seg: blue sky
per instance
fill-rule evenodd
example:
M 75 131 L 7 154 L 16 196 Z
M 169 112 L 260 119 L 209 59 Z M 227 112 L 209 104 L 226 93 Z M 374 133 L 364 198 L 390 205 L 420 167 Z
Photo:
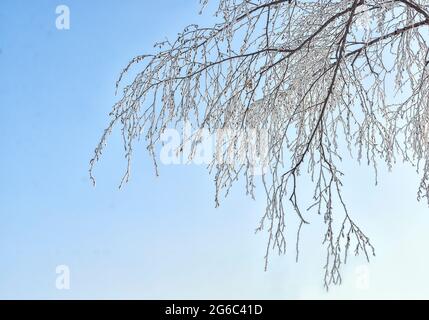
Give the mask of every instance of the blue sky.
M 189 23 L 208 23 L 210 16 L 198 16 L 198 1 L 185 0 L 67 1 L 48 1 L 2 0 L 0 6 L 0 144 L 1 148 L 0 167 L 0 298 L 49 298 L 58 299 L 81 298 L 312 298 L 354 298 L 429 297 L 429 276 L 427 272 L 429 260 L 429 211 L 426 204 L 416 202 L 418 177 L 412 168 L 399 165 L 392 174 L 381 168 L 380 185 L 374 187 L 371 169 L 352 162 L 345 162 L 343 168 L 348 174 L 345 181 L 345 196 L 352 214 L 376 244 L 377 256 L 369 266 L 361 258 L 353 259 L 344 269 L 345 284 L 326 293 L 322 285 L 324 250 L 321 245 L 323 228 L 320 217 L 312 216 L 312 224 L 303 230 L 300 263 L 294 263 L 294 233 L 290 230 L 290 255 L 272 258 L 268 272 L 263 271 L 266 234 L 253 234 L 264 208 L 263 192 L 259 190 L 256 201 L 248 199 L 238 185 L 218 209 L 214 208 L 214 185 L 207 171 L 201 166 L 161 166 L 161 177 L 155 178 L 152 164 L 143 147 L 137 150 L 131 182 L 121 190 L 117 189 L 125 166 L 119 134 L 114 132 L 103 159 L 96 169 L 97 187 L 92 187 L 88 178 L 88 162 L 108 119 L 107 115 L 115 100 L 114 85 L 120 71 L 132 57 L 152 50 L 153 42 L 172 36 Z M 55 8 L 61 4 L 69 5 L 71 15 L 71 30 L 60 31 L 55 28 Z M 58 290 L 55 285 L 57 265 L 67 265 L 70 269 L 70 290 Z M 364 289 L 355 283 L 363 269 L 369 276 L 369 284 Z

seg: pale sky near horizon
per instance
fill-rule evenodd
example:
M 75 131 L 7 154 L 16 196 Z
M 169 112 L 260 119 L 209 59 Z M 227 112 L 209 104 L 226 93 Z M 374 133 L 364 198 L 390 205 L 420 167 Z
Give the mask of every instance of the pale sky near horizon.
M 351 214 L 370 237 L 376 248 L 377 256 L 368 265 L 362 257 L 352 259 L 343 269 L 344 283 L 327 293 L 323 287 L 324 248 L 321 244 L 323 233 L 322 216 L 310 216 L 311 224 L 302 230 L 300 261 L 295 263 L 294 228 L 289 231 L 289 254 L 279 257 L 272 255 L 268 271 L 264 273 L 265 233 L 253 233 L 264 210 L 264 194 L 259 188 L 256 201 L 246 198 L 244 189 L 237 185 L 230 196 L 222 201 L 220 208 L 214 209 L 214 184 L 205 167 L 194 165 L 160 166 L 160 177 L 155 177 L 151 161 L 142 146 L 137 152 L 131 181 L 121 191 L 117 188 L 125 167 L 119 131 L 114 132 L 104 157 L 96 169 L 97 187 L 93 187 L 88 178 L 88 162 L 108 119 L 107 115 L 116 100 L 114 86 L 118 74 L 131 58 L 152 49 L 153 43 L 168 36 L 172 38 L 186 25 L 194 22 L 204 24 L 212 18 L 198 15 L 198 0 L 55 1 L 1 0 L 0 7 L 0 107 L 2 123 L 0 127 L 0 177 L 2 184 L 0 191 L 0 299 L 101 299 L 112 298 L 205 299 L 400 298 L 429 298 L 429 210 L 427 204 L 416 200 L 419 177 L 413 168 L 399 163 L 390 174 L 382 165 L 378 186 L 374 186 L 373 171 L 346 158 L 343 167 L 345 174 L 344 195 Z M 71 29 L 66 31 L 57 31 L 55 8 L 62 3 L 70 7 Z M 58 290 L 56 268 L 64 264 L 70 269 L 70 290 Z M 367 281 L 361 285 L 363 273 Z M 295 218 L 291 213 L 292 227 Z

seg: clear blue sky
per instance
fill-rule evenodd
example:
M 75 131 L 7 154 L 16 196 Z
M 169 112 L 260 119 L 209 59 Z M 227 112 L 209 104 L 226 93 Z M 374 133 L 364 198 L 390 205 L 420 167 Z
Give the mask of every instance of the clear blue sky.
M 108 119 L 107 114 L 115 101 L 114 84 L 121 69 L 132 57 L 152 50 L 152 44 L 166 36 L 172 37 L 188 23 L 207 23 L 211 18 L 197 16 L 198 0 L 54 1 L 2 0 L 0 4 L 0 147 L 0 298 L 304 298 L 429 297 L 429 276 L 427 272 L 429 260 L 429 209 L 415 200 L 418 178 L 411 168 L 399 167 L 390 175 L 382 169 L 380 186 L 374 187 L 371 172 L 367 167 L 345 162 L 346 180 L 345 195 L 352 213 L 371 237 L 377 248 L 377 258 L 367 267 L 362 259 L 355 259 L 344 269 L 345 283 L 327 294 L 322 288 L 322 271 L 323 259 L 321 217 L 313 217 L 311 225 L 302 232 L 301 262 L 294 263 L 294 230 L 290 231 L 290 255 L 272 258 L 268 273 L 263 271 L 265 235 L 253 233 L 264 208 L 263 192 L 259 189 L 256 202 L 246 198 L 244 190 L 237 187 L 218 209 L 214 209 L 213 182 L 202 166 L 161 166 L 161 176 L 156 178 L 143 146 L 137 152 L 132 179 L 122 191 L 117 188 L 125 165 L 118 131 L 114 132 L 106 153 L 96 171 L 98 183 L 94 189 L 88 178 L 88 161 Z M 55 28 L 55 8 L 61 4 L 69 5 L 71 12 L 71 30 L 60 31 Z M 70 290 L 58 290 L 55 285 L 56 278 L 55 267 L 66 264 L 71 271 Z M 367 288 L 356 286 L 356 278 L 363 268 L 368 268 L 371 278 Z

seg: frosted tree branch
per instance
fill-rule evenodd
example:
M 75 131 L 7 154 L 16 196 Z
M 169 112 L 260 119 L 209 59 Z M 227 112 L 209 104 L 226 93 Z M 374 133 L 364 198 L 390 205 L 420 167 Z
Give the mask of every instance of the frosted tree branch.
M 313 1 L 267 0 L 219 0 L 216 16 L 220 22 L 210 27 L 191 25 L 183 30 L 175 40 L 156 44 L 156 53 L 136 57 L 123 70 L 115 87 L 121 87 L 123 77 L 132 68 L 140 68 L 135 78 L 124 86 L 121 99 L 115 104 L 110 114 L 111 120 L 100 140 L 90 164 L 91 179 L 95 163 L 100 159 L 109 135 L 116 126 L 121 127 L 128 166 L 121 184 L 129 180 L 134 143 L 142 137 L 157 169 L 156 148 L 164 131 L 170 126 L 180 128 L 189 121 L 195 129 L 206 129 L 212 132 L 220 128 L 236 133 L 225 144 L 234 150 L 238 137 L 252 130 L 268 132 L 268 172 L 261 176 L 267 202 L 258 230 L 268 230 L 268 240 L 265 258 L 267 263 L 272 249 L 281 254 L 286 252 L 286 211 L 294 212 L 299 222 L 297 241 L 301 230 L 309 221 L 309 214 L 298 199 L 297 187 L 303 177 L 310 177 L 314 187 L 313 198 L 308 210 L 322 215 L 326 226 L 324 241 L 327 250 L 324 281 L 325 287 L 341 283 L 340 269 L 350 251 L 368 258 L 375 253 L 368 237 L 355 223 L 348 211 L 342 196 L 342 173 L 339 166 L 345 152 L 355 155 L 359 162 L 364 161 L 373 167 L 377 178 L 377 164 L 383 160 L 390 169 L 398 159 L 415 165 L 422 174 L 418 198 L 429 198 L 429 86 L 428 75 L 429 53 L 428 44 L 429 4 L 428 0 L 357 0 L 339 1 L 327 0 Z M 248 194 L 254 196 L 255 178 L 251 162 L 233 165 L 220 161 L 214 157 L 209 169 L 215 172 L 216 205 L 222 192 L 226 194 L 240 175 L 244 177 Z M 296 253 L 298 258 L 299 246 L 297 242 Z M 240 150 L 248 157 L 247 150 Z M 208 0 L 202 0 L 203 8 Z

